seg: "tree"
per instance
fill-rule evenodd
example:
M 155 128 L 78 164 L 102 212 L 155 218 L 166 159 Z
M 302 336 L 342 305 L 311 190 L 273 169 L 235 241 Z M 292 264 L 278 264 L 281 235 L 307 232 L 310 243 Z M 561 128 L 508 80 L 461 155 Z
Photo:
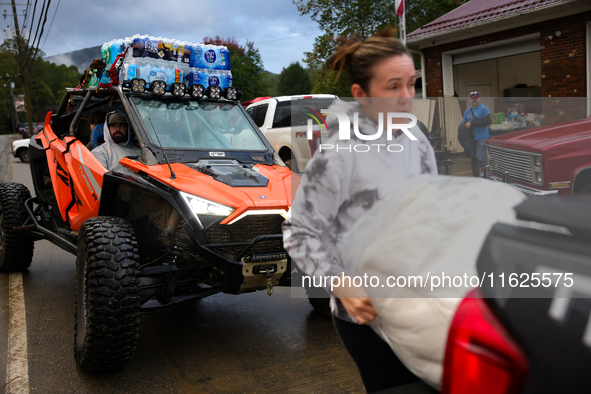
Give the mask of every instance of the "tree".
M 280 74 L 275 74 L 268 71 L 263 71 L 263 80 L 268 90 L 268 94 L 273 97 L 278 96 L 278 88 Z
M 312 68 L 318 69 L 317 77 L 314 83 L 313 93 L 328 93 L 349 96 L 350 92 L 343 88 L 348 82 L 348 75 L 344 71 L 338 81 L 333 73 L 327 69 L 326 61 L 338 48 L 338 36 L 358 41 L 366 38 L 387 27 L 397 27 L 395 1 L 391 0 L 292 0 L 302 15 L 309 15 L 313 21 L 317 22 L 323 33 L 317 37 L 312 52 L 306 52 L 304 61 Z M 452 10 L 469 0 L 414 0 L 410 2 L 405 2 L 406 9 L 407 31 L 411 32 Z M 347 82 L 343 84 L 342 78 Z
M 342 97 L 351 97 L 351 87 L 347 73 L 344 69 L 337 81 L 337 77 L 338 73 L 330 70 L 325 65 L 317 69 L 316 78 L 312 90 L 312 94 L 333 94 Z
M 278 95 L 294 95 L 310 93 L 311 89 L 311 82 L 307 72 L 298 62 L 290 64 L 287 68 L 283 68 L 279 78 L 278 91 Z
M 218 36 L 212 38 L 206 36 L 203 40 L 204 44 L 222 45 L 226 46 L 230 53 L 230 60 L 234 86 L 243 93 L 241 100 L 247 100 L 261 96 L 268 96 L 268 90 L 263 78 L 263 63 L 258 49 L 255 49 L 253 42 L 247 41 L 245 46 L 240 46 L 233 37 L 229 38 L 222 38 Z
M 33 112 L 48 104 L 58 104 L 62 99 L 64 92 L 64 87 L 74 87 L 78 85 L 80 74 L 75 66 L 67 67 L 63 65 L 57 66 L 42 59 L 43 52 L 39 51 L 35 59 L 31 59 L 26 63 L 27 77 L 32 108 L 26 109 Z M 13 132 L 10 108 L 10 92 L 9 81 L 15 82 L 14 92 L 15 95 L 23 94 L 22 83 L 18 77 L 19 70 L 13 43 L 7 39 L 0 47 L 0 69 L 1 73 L 0 86 L 0 132 L 5 133 Z M 25 121 L 25 113 L 18 113 L 20 121 Z M 33 121 L 42 121 L 45 119 L 39 119 L 33 116 Z M 35 52 L 31 49 L 30 53 Z
M 302 15 L 310 14 L 311 19 L 319 24 L 319 28 L 326 33 L 316 38 L 313 51 L 305 53 L 306 57 L 305 62 L 314 67 L 324 63 L 337 47 L 336 37 L 345 37 L 357 40 L 362 40 L 386 27 L 395 25 L 395 1 L 383 0 L 292 0 Z
M 470 0 L 415 0 L 413 1 L 405 2 L 406 12 L 406 28 L 409 33 L 414 31 L 427 24 L 444 15 L 463 4 L 468 2 Z

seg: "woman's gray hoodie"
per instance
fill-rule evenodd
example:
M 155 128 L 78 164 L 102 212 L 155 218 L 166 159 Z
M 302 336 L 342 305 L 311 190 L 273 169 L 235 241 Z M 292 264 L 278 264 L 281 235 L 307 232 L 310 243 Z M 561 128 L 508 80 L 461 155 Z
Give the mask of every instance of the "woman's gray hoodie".
M 351 141 L 338 141 L 338 122 L 335 115 L 330 115 L 326 118 L 330 137 L 323 143 L 343 147 L 365 144 L 373 148 L 368 152 L 357 152 L 340 149 L 324 149 L 317 152 L 307 165 L 291 208 L 291 245 L 286 246 L 292 258 L 307 276 L 337 276 L 345 272 L 341 257 L 343 234 L 376 203 L 402 187 L 408 179 L 424 173 L 438 174 L 434 152 L 427 138 L 416 126 L 410 130 L 418 140 L 414 141 L 400 132 L 388 142 L 385 131 L 380 139 L 372 141 L 364 141 L 355 136 L 351 124 Z M 337 100 L 328 109 L 346 113 L 351 121 L 355 112 L 359 114 L 359 131 L 364 134 L 375 134 L 378 128 L 377 124 L 363 113 L 358 103 Z M 332 302 L 332 312 L 335 317 L 354 322 L 339 302 Z M 401 152 L 390 152 L 385 148 L 396 143 L 404 148 Z M 383 144 L 377 152 L 377 144 Z M 390 150 L 400 150 L 397 146 Z

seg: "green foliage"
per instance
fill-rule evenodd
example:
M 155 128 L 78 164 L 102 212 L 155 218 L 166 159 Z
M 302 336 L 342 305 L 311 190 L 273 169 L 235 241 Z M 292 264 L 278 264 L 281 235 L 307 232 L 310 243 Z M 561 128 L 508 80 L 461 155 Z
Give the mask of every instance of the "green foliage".
M 412 1 L 405 1 L 406 13 L 406 24 L 407 34 L 414 31 L 451 11 L 461 5 L 468 2 L 470 0 L 416 0 Z
M 358 41 L 368 37 L 387 27 L 398 28 L 398 20 L 396 16 L 395 1 L 391 0 L 292 0 L 302 15 L 310 15 L 311 19 L 318 23 L 319 27 L 324 33 L 317 37 L 312 51 L 304 53 L 305 57 L 304 62 L 318 74 L 314 80 L 313 93 L 330 93 L 342 96 L 345 90 L 344 85 L 348 85 L 348 79 L 344 72 L 336 83 L 334 74 L 326 68 L 326 61 L 336 50 L 339 44 L 336 38 L 341 37 Z M 469 1 L 470 0 L 414 0 L 405 2 L 406 12 L 406 33 L 411 32 Z M 350 96 L 350 86 L 348 92 L 345 96 Z
M 206 36 L 203 40 L 204 44 L 225 45 L 228 49 L 230 53 L 230 59 L 234 86 L 243 93 L 241 100 L 243 101 L 262 96 L 268 96 L 268 90 L 263 78 L 263 64 L 262 59 L 258 50 L 254 48 L 253 42 L 247 41 L 245 46 L 240 46 L 234 38 L 222 38 L 218 36 L 212 38 Z
M 268 71 L 263 71 L 263 82 L 267 87 L 269 96 L 270 96 L 274 97 L 280 95 L 278 94 L 279 74 L 275 74 Z
M 337 36 L 345 37 L 357 40 L 363 40 L 378 31 L 386 27 L 395 25 L 395 2 L 382 0 L 292 0 L 302 15 L 310 15 L 311 19 L 319 24 L 319 28 L 326 33 L 316 38 L 313 51 L 304 53 L 306 57 L 304 61 L 312 67 L 316 67 L 325 62 L 331 54 L 335 52 L 337 45 L 336 40 Z
M 75 87 L 79 84 L 80 74 L 74 66 L 67 67 L 63 65 L 58 66 L 43 60 L 43 52 L 39 51 L 35 60 L 30 59 L 27 63 L 25 70 L 33 114 L 47 104 L 58 104 L 62 98 L 66 87 Z M 19 69 L 17 61 L 17 54 L 11 41 L 6 41 L 0 48 L 0 91 L 0 133 L 9 133 L 13 132 L 10 104 L 10 92 L 9 81 L 14 82 L 15 86 L 13 91 L 14 95 L 24 94 L 22 82 L 19 76 Z M 26 113 L 18 113 L 20 122 L 26 122 Z M 33 122 L 39 122 L 44 120 L 33 115 Z M 11 76 L 7 79 L 6 74 Z
M 316 70 L 316 76 L 312 92 L 314 94 L 334 94 L 340 97 L 351 97 L 351 86 L 346 71 L 342 72 L 337 80 L 337 72 L 329 70 L 325 65 Z
M 278 91 L 278 95 L 294 95 L 311 93 L 311 82 L 307 72 L 297 61 L 286 68 L 283 69 L 279 77 Z

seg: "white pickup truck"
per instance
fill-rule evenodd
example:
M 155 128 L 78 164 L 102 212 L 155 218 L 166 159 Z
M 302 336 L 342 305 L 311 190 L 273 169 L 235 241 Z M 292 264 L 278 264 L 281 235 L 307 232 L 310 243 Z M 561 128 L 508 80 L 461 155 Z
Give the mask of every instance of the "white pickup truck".
M 316 121 L 313 120 L 313 140 L 307 140 L 307 119 L 313 119 L 309 114 L 320 113 L 322 109 L 327 109 L 338 96 L 323 94 L 310 95 L 284 96 L 271 98 L 255 102 L 249 105 L 246 110 L 282 159 L 293 172 L 303 172 L 320 142 L 321 130 Z
M 17 140 L 12 142 L 12 153 L 15 158 L 18 157 L 22 162 L 27 163 L 29 162 L 29 146 L 30 138 L 25 138 L 27 139 L 23 139 Z

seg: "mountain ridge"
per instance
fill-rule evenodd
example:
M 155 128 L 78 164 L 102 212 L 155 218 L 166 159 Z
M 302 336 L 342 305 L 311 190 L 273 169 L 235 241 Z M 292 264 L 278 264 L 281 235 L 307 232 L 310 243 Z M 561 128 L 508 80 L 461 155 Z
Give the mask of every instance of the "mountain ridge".
M 61 54 L 45 57 L 44 60 L 54 64 L 59 65 L 63 64 L 69 67 L 72 65 L 76 66 L 81 73 L 85 71 L 93 60 L 100 57 L 101 45 L 98 46 L 90 47 Z

